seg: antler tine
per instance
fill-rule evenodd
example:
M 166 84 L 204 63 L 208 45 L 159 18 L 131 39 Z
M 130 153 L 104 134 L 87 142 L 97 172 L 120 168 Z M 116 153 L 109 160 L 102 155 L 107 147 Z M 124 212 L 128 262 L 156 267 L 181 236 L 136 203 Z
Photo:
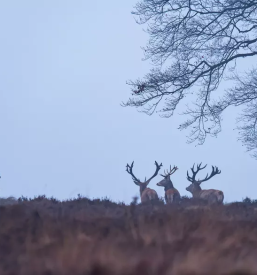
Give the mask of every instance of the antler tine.
M 203 167 L 201 167 L 202 163 L 202 162 L 196 166 L 196 170 L 194 170 L 194 167 L 195 163 L 194 163 L 192 168 L 191 169 L 193 175 L 191 176 L 193 177 L 189 177 L 188 172 L 187 173 L 188 180 L 192 182 L 195 181 L 195 178 L 197 174 L 199 171 L 204 169 L 205 167 L 206 169 L 207 164 Z
M 170 166 L 170 171 L 167 173 L 170 174 L 174 168 L 171 168 L 171 164 Z
M 149 181 L 155 177 L 155 175 L 156 177 L 158 173 L 162 166 L 162 162 L 160 165 L 156 162 L 158 161 L 155 161 L 156 169 L 156 170 L 152 177 L 151 177 L 146 181 Z
M 206 169 L 207 164 L 203 167 L 201 167 L 202 161 L 197 167 L 197 168 L 199 171 L 204 169 L 205 167 Z
M 178 169 L 177 166 L 174 165 L 174 167 L 172 169 L 171 166 L 170 164 L 170 171 L 168 171 L 168 168 L 166 172 L 164 168 L 164 176 L 163 174 L 159 174 L 163 177 L 167 177 L 165 176 L 172 175 L 174 173 L 176 173 L 174 172 Z
M 156 160 L 155 163 L 155 164 L 158 169 L 158 171 L 161 169 L 162 165 L 162 162 L 159 166 Z M 157 172 L 157 173 L 158 173 L 159 172 Z
M 193 176 L 196 175 L 197 171 L 198 170 L 194 171 L 194 167 L 195 163 L 194 163 L 192 168 L 190 168 L 192 172 Z M 197 165 L 197 167 L 196 170 L 198 167 Z
M 168 169 L 166 171 L 164 168 L 164 175 L 167 176 L 169 174 Z
M 170 170 L 169 175 L 173 175 L 171 174 L 176 173 L 174 172 L 178 169 L 177 166 L 174 165 L 174 167 L 172 169 L 170 164 Z
M 140 182 L 140 180 L 136 178 L 134 174 L 133 173 L 132 168 L 133 170 L 134 160 L 131 165 L 127 164 L 126 169 L 127 172 L 131 175 L 134 182 L 136 183 Z
M 200 181 L 202 182 L 206 181 L 213 177 L 214 175 L 222 173 L 220 172 L 222 171 L 217 168 L 219 167 L 214 166 L 216 167 L 212 166 L 212 171 L 209 177 L 208 173 L 205 178 L 202 180 Z
M 159 174 L 163 177 L 167 176 L 166 175 L 165 168 L 164 170 L 164 176 L 163 174 Z
M 159 174 L 163 177 L 167 176 L 165 174 L 165 169 L 164 172 L 164 176 L 163 174 Z
M 193 173 L 194 173 L 194 167 L 195 163 L 194 163 L 192 168 L 190 168 Z
M 193 182 L 194 180 L 195 182 L 195 177 L 198 171 L 196 171 L 198 170 L 194 171 L 194 167 L 195 163 L 194 163 L 192 168 L 190 168 L 192 172 L 193 176 L 192 174 L 192 177 L 188 177 L 191 179 L 189 181 Z M 188 176 L 188 171 L 187 174 Z M 198 166 L 197 167 L 198 169 Z
M 216 174 L 220 174 L 221 172 L 222 171 L 217 168 L 219 167 L 215 167 L 216 169 Z M 212 167 L 213 167 L 213 166 L 212 165 Z
M 193 178 L 189 176 L 188 171 L 187 172 L 187 177 L 188 181 L 193 182 Z

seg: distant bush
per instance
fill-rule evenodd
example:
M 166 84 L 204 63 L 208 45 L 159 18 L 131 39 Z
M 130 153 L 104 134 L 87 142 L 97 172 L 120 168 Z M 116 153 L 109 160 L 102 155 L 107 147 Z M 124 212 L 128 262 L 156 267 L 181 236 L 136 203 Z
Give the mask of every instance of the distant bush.
M 18 203 L 17 199 L 16 199 L 13 197 L 8 197 L 6 198 L 0 198 L 0 206 L 4 206 L 16 204 Z
M 242 202 L 248 204 L 257 204 L 257 199 L 253 199 L 253 200 L 248 197 L 247 197 L 243 199 Z

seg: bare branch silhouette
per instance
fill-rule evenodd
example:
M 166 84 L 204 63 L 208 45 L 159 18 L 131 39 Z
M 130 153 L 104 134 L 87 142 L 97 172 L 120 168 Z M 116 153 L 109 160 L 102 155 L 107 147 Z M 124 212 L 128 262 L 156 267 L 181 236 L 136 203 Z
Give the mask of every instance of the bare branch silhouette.
M 196 141 L 200 144 L 204 143 L 208 135 L 215 136 L 221 131 L 221 114 L 227 107 L 247 104 L 246 111 L 240 118 L 241 122 L 250 110 L 253 115 L 256 104 L 255 98 L 251 101 L 237 99 L 229 101 L 230 97 L 236 96 L 240 92 L 235 90 L 220 92 L 218 100 L 213 97 L 218 88 L 221 81 L 226 77 L 233 77 L 238 82 L 242 77 L 235 78 L 236 61 L 241 58 L 251 57 L 257 55 L 257 0 L 248 0 L 244 1 L 231 0 L 141 0 L 136 4 L 134 13 L 138 24 L 147 24 L 147 32 L 150 36 L 148 44 L 144 49 L 145 55 L 145 60 L 150 59 L 153 63 L 153 67 L 143 79 L 131 80 L 127 84 L 131 86 L 132 96 L 122 106 L 136 107 L 140 111 L 150 115 L 156 112 L 160 113 L 164 118 L 172 116 L 180 103 L 193 94 L 192 106 L 187 106 L 183 114 L 189 117 L 180 125 L 179 129 L 192 128 L 188 142 Z M 256 148 L 256 141 L 252 144 L 245 135 L 239 138 L 250 145 L 247 149 Z M 246 133 L 248 128 L 243 126 L 242 131 Z M 254 117 L 251 117 L 253 126 Z

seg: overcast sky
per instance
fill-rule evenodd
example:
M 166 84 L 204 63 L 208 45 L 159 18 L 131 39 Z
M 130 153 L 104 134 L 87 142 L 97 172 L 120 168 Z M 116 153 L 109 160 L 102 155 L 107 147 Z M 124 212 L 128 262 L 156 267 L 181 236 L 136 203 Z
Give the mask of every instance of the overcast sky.
M 144 76 L 150 69 L 150 63 L 142 61 L 143 53 L 140 47 L 145 46 L 148 37 L 135 22 L 131 12 L 136 1 L 122 1 L 46 0 L 42 1 L 28 0 L 9 0 L 0 2 L 0 127 L 0 196 L 24 196 L 33 197 L 40 194 L 65 199 L 75 197 L 78 193 L 91 198 L 108 197 L 115 201 L 131 202 L 132 197 L 139 194 L 139 190 L 125 170 L 126 164 L 135 161 L 134 168 L 135 175 L 141 179 L 151 176 L 155 170 L 154 161 L 162 162 L 165 169 L 170 165 L 177 165 L 179 169 L 172 177 L 173 182 L 182 195 L 190 195 L 185 189 L 189 184 L 186 178 L 186 172 L 194 163 L 201 162 L 208 165 L 205 171 L 200 171 L 203 178 L 211 169 L 211 165 L 217 165 L 223 172 L 203 184 L 202 188 L 216 188 L 224 191 L 226 203 L 246 197 L 257 198 L 256 173 L 256 163 L 237 140 L 237 136 L 233 128 L 238 109 L 232 109 L 225 112 L 222 133 L 216 138 L 208 138 L 203 147 L 185 143 L 188 131 L 178 131 L 177 127 L 185 117 L 177 115 L 170 119 L 161 118 L 157 115 L 149 116 L 138 112 L 133 108 L 123 108 L 119 104 L 130 96 L 130 88 L 125 84 L 127 80 Z M 149 187 L 154 188 L 161 197 L 164 193 L 163 189 L 155 184 L 162 178 L 158 176 L 151 181 Z M 219 93 L 227 86 L 224 82 L 220 87 Z

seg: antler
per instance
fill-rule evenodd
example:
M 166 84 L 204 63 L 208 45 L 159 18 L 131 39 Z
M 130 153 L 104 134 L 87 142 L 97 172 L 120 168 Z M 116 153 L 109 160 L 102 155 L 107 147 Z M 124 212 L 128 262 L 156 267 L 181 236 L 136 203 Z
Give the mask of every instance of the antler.
M 136 178 L 132 171 L 134 163 L 134 160 L 131 165 L 127 164 L 126 167 L 126 171 L 131 175 L 134 182 L 135 183 L 139 183 L 140 181 L 140 180 Z
M 155 175 L 156 177 L 158 173 L 161 168 L 162 164 L 161 162 L 160 166 L 155 160 L 156 170 L 152 177 L 151 177 L 146 181 L 149 181 L 155 177 Z
M 212 171 L 209 177 L 207 173 L 207 176 L 202 180 L 200 181 L 203 182 L 208 180 L 214 176 L 214 175 L 222 173 L 220 172 L 222 171 L 217 168 L 219 167 L 214 166 L 216 167 L 212 166 Z
M 197 173 L 201 170 L 205 168 L 206 168 L 207 164 L 203 167 L 201 167 L 202 162 L 201 164 L 200 162 L 199 166 L 198 164 L 195 172 L 194 169 L 194 167 L 195 163 L 191 169 L 193 175 L 192 176 L 191 178 L 189 175 L 187 170 L 187 177 L 188 181 L 192 182 L 196 181 L 195 178 Z
M 178 168 L 178 167 L 174 165 L 174 166 L 172 169 L 171 166 L 170 164 L 170 172 L 168 172 L 168 168 L 166 173 L 164 169 L 164 175 L 160 174 L 162 177 L 167 177 L 165 176 L 172 175 L 174 172 L 175 174 L 175 172 Z
M 137 178 L 135 176 L 132 171 L 134 162 L 134 160 L 131 165 L 127 164 L 126 169 L 127 172 L 131 175 L 134 182 L 135 183 L 140 183 L 141 181 Z M 156 170 L 152 177 L 150 177 L 147 181 L 146 179 L 145 177 L 145 182 L 149 181 L 155 177 L 158 173 L 161 168 L 162 164 L 161 162 L 160 166 L 155 160 Z

